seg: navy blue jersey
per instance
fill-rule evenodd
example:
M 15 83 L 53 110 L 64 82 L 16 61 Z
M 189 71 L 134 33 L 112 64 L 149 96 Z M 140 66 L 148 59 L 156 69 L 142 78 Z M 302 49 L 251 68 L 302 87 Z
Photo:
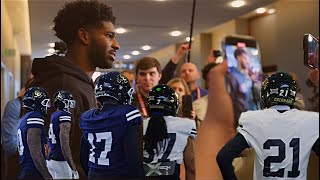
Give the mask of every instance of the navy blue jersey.
M 30 152 L 27 141 L 27 133 L 29 128 L 37 128 L 42 129 L 41 138 L 41 151 L 44 157 L 45 157 L 45 150 L 44 146 L 46 143 L 46 135 L 44 125 L 44 117 L 40 112 L 34 111 L 32 111 L 27 113 L 21 118 L 20 123 L 18 127 L 17 133 L 18 147 L 20 165 L 22 169 L 36 169 L 35 165 L 30 154 Z
M 50 149 L 48 158 L 50 161 L 50 159 L 58 161 L 65 161 L 64 157 L 62 153 L 60 141 L 60 123 L 65 123 L 63 122 L 71 123 L 71 113 L 63 111 L 57 111 L 53 113 L 52 112 L 51 119 L 49 130 L 49 149 Z
M 128 128 L 139 125 L 142 123 L 140 112 L 134 107 L 130 105 L 110 105 L 102 110 L 96 109 L 92 109 L 82 114 L 80 121 L 80 126 L 83 132 L 83 138 L 85 143 L 81 145 L 82 152 L 86 145 L 88 148 L 87 152 L 83 153 L 89 156 L 88 160 L 89 176 L 90 178 L 90 171 L 98 172 L 106 172 L 103 174 L 112 177 L 127 177 L 131 175 L 128 172 L 130 167 L 128 167 L 128 158 L 125 152 L 128 150 L 124 148 L 124 141 Z

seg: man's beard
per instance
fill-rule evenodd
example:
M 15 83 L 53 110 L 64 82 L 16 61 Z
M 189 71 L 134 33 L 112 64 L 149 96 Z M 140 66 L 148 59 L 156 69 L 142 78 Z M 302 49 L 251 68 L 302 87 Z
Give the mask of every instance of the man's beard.
M 91 45 L 89 47 L 89 59 L 91 62 L 92 68 L 94 68 L 98 67 L 102 69 L 108 69 L 112 68 L 113 64 L 111 60 L 109 59 L 108 58 L 106 54 L 105 49 L 104 49 L 95 42 L 97 41 L 93 41 Z

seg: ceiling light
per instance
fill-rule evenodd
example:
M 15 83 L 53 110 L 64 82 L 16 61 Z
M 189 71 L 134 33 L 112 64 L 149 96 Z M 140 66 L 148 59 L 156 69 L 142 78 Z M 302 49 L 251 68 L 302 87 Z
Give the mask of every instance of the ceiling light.
M 236 8 L 244 6 L 246 2 L 243 0 L 236 0 L 230 3 L 231 6 Z
M 140 53 L 140 52 L 135 50 L 135 51 L 130 52 L 133 54 L 131 55 L 139 55 Z
M 123 58 L 126 59 L 130 59 L 132 57 L 129 55 L 124 55 Z
M 121 28 L 118 28 L 114 31 L 119 34 L 123 34 L 123 33 L 127 32 L 127 30 L 123 28 L 119 27 Z
M 266 12 L 266 8 L 259 8 L 257 10 L 256 8 L 256 12 L 259 14 L 262 14 Z
M 189 42 L 190 41 L 190 37 L 187 37 L 186 40 L 187 41 Z M 194 38 L 191 39 L 194 40 Z
M 151 46 L 147 45 L 142 46 L 142 49 L 145 50 L 150 50 L 151 48 Z
M 181 31 L 173 31 L 169 34 L 172 36 L 180 36 L 181 35 Z
M 276 12 L 276 10 L 274 9 L 269 9 L 268 12 L 270 14 L 272 14 Z
M 133 69 L 134 67 L 134 65 L 133 64 L 129 64 L 129 69 Z
M 55 51 L 55 49 L 51 48 L 47 50 L 49 53 L 54 53 Z
M 48 43 L 49 47 L 55 48 L 53 47 L 55 47 L 55 43 Z

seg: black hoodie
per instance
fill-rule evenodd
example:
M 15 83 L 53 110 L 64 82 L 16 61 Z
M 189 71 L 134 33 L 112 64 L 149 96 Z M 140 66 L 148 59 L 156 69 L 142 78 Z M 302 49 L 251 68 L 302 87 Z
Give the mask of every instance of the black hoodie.
M 69 60 L 63 57 L 54 55 L 43 58 L 38 58 L 34 59 L 31 72 L 34 76 L 34 80 L 30 86 L 38 86 L 44 88 L 49 94 L 51 102 L 51 107 L 49 111 L 45 121 L 45 126 L 48 133 L 50 122 L 51 113 L 55 111 L 55 109 L 53 106 L 53 97 L 56 92 L 60 90 L 68 91 L 73 95 L 76 102 L 75 108 L 73 112 L 72 123 L 70 135 L 70 143 L 73 159 L 76 165 L 79 172 L 80 176 L 84 174 L 83 173 L 80 164 L 80 159 L 79 155 L 80 149 L 81 130 L 79 125 L 81 113 L 96 107 L 96 102 L 94 94 L 94 85 L 92 80 L 84 71 L 74 64 Z

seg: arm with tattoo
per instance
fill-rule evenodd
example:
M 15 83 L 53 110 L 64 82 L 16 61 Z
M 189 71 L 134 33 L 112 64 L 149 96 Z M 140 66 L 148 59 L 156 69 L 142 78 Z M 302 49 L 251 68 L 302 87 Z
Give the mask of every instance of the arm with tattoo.
M 41 137 L 42 129 L 36 128 L 29 128 L 27 131 L 27 140 L 28 146 L 30 150 L 30 154 L 37 169 L 40 172 L 44 179 L 52 179 L 52 177 L 47 168 L 45 159 L 41 151 L 42 147 L 41 146 Z
M 196 171 L 195 170 L 195 157 L 194 146 L 194 142 L 192 138 L 190 137 L 189 136 L 187 143 L 187 144 L 184 150 L 184 161 L 186 176 L 186 180 L 195 180 Z
M 76 170 L 76 167 L 73 160 L 69 143 L 70 141 L 69 134 L 71 127 L 71 123 L 67 122 L 62 122 L 64 123 L 60 123 L 59 128 L 60 126 L 60 135 L 59 133 L 60 138 L 61 148 L 63 155 L 65 159 L 68 163 L 72 170 Z

